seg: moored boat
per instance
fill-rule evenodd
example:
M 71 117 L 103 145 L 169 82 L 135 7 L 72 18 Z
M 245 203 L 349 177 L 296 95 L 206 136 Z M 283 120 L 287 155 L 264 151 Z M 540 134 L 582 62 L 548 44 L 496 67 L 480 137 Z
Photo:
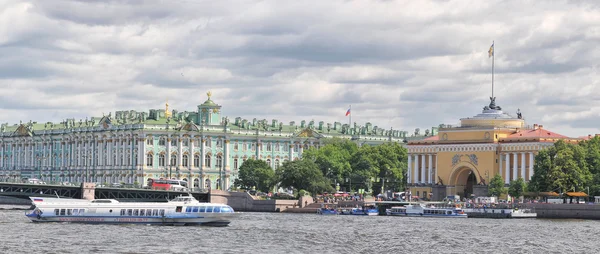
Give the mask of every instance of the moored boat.
M 353 208 L 350 213 L 352 215 L 359 215 L 374 216 L 379 214 L 379 212 L 376 206 L 363 206 L 365 207 L 361 207 Z
M 391 207 L 390 209 L 386 209 L 386 215 L 391 216 L 405 216 L 407 215 L 406 211 L 406 207 L 402 206 L 398 206 L 396 207 Z
M 317 214 L 322 215 L 337 215 L 338 213 L 336 209 L 324 207 L 322 207 L 317 210 Z
M 30 197 L 35 208 L 25 215 L 33 222 L 64 222 L 98 224 L 145 224 L 168 225 L 197 225 L 226 226 L 236 214 L 230 206 L 222 204 L 208 203 L 200 203 L 191 196 L 181 196 L 167 202 L 122 202 L 112 199 L 83 200 L 39 197 Z
M 428 206 L 421 204 L 413 205 L 411 204 L 406 206 L 406 216 L 411 216 L 434 217 L 438 217 L 461 218 L 467 218 L 467 214 L 461 209 L 459 205 L 451 207 L 437 207 L 433 205 Z

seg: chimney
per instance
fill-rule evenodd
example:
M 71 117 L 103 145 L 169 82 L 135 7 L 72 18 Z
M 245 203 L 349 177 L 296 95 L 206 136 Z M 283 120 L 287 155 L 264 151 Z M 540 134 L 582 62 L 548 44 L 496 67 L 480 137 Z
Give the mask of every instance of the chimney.
M 543 129 L 543 125 L 538 125 L 539 129 Z
M 534 124 L 533 127 L 534 131 L 535 130 L 538 128 L 538 124 Z

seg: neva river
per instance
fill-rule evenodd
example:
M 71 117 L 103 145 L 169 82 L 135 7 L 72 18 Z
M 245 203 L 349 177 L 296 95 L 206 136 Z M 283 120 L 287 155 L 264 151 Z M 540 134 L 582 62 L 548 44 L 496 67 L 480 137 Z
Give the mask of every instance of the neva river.
M 525 220 L 412 218 L 379 216 L 322 216 L 311 214 L 244 213 L 226 228 L 126 225 L 93 225 L 58 223 L 44 224 L 32 224 L 24 216 L 24 211 L 0 210 L 0 224 L 1 236 L 0 253 L 597 253 L 599 246 L 597 238 L 600 233 L 600 221 L 523 219 Z

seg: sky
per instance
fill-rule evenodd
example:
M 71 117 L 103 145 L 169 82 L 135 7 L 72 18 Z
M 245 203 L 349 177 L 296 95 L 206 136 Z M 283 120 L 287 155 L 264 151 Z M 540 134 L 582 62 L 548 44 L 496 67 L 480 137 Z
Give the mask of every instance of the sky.
M 494 94 L 497 104 L 512 116 L 519 108 L 528 125 L 543 124 L 544 128 L 572 137 L 600 133 L 600 77 L 598 63 L 600 53 L 600 3 L 593 1 L 482 1 L 302 0 L 255 1 L 251 0 L 146 0 L 28 1 L 2 0 L 0 7 L 0 123 L 61 121 L 67 118 L 83 118 L 121 110 L 163 109 L 167 99 L 172 109 L 192 111 L 206 100 L 206 91 L 212 91 L 212 100 L 221 105 L 223 116 L 299 122 L 303 120 L 347 123 L 346 110 L 352 105 L 352 121 L 362 125 L 368 121 L 380 128 L 412 131 L 416 128 L 425 129 L 442 124 L 458 124 L 461 118 L 477 115 L 489 102 L 492 90 L 492 61 L 487 52 L 494 41 Z

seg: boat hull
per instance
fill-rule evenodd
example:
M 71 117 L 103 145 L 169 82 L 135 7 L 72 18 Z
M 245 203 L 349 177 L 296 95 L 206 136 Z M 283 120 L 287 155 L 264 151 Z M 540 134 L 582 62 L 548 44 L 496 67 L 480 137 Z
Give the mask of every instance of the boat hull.
M 128 217 L 112 216 L 108 217 L 102 216 L 80 216 L 76 217 L 68 216 L 38 216 L 34 214 L 29 214 L 25 215 L 33 222 L 38 223 L 70 223 L 93 224 L 134 224 L 157 225 L 172 225 L 191 226 L 195 225 L 214 226 L 226 226 L 231 223 L 231 219 L 237 214 L 227 214 L 226 216 L 212 217 L 194 217 L 196 218 L 189 217 L 175 218 L 163 217 Z

